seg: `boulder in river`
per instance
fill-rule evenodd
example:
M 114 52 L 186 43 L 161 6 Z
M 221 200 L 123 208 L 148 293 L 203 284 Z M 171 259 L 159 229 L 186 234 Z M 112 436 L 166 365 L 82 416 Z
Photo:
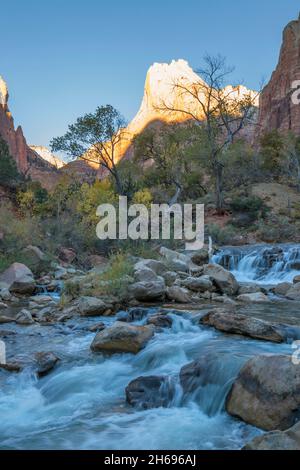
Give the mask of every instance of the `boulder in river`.
M 286 294 L 286 298 L 290 300 L 300 300 L 300 283 L 296 283 L 288 290 Z
M 299 366 L 293 364 L 291 356 L 283 355 L 265 355 L 256 356 L 248 361 L 243 367 L 237 377 L 226 400 L 226 408 L 229 414 L 240 418 L 246 422 L 260 428 L 268 431 L 273 430 L 286 430 L 295 424 L 300 419 L 300 370 Z
M 216 264 L 209 264 L 204 266 L 203 274 L 209 276 L 210 278 L 222 293 L 229 295 L 236 295 L 238 291 L 239 286 L 235 278 L 232 273 L 228 271 L 221 266 Z
M 243 450 L 276 450 L 274 451 L 283 450 L 300 450 L 300 422 L 299 422 L 286 431 L 282 431 L 278 430 L 269 432 L 255 438 L 244 446 Z
M 29 295 L 33 293 L 36 287 L 36 286 L 33 274 L 29 268 L 23 264 L 19 263 L 13 263 L 9 268 L 0 275 L 0 283 L 3 283 L 9 291 L 13 293 Z
M 262 292 L 254 292 L 256 293 L 251 293 L 239 295 L 237 298 L 237 300 L 242 302 L 249 303 L 259 303 L 270 302 L 270 300 L 267 295 L 266 295 Z
M 151 325 L 147 326 L 140 326 L 130 325 L 126 323 L 117 321 L 113 325 L 98 333 L 91 344 L 91 349 L 95 352 L 118 353 L 137 353 L 144 347 L 154 334 L 155 327 Z
M 170 378 L 166 376 L 147 376 L 143 377 L 140 377 L 130 382 L 126 388 L 126 399 L 129 404 L 140 409 L 146 409 L 162 407 L 168 407 L 173 398 L 174 398 L 175 390 L 174 384 Z
M 139 301 L 149 302 L 153 301 L 162 300 L 165 295 L 166 288 L 164 280 L 162 277 L 157 277 L 154 281 L 144 281 L 135 283 L 130 286 L 130 292 L 133 298 Z
M 256 292 L 261 292 L 261 288 L 259 285 L 255 284 L 244 284 L 239 286 L 238 295 L 249 294 L 258 293 Z
M 37 367 L 36 371 L 38 376 L 42 377 L 46 375 L 52 370 L 53 370 L 56 365 L 60 359 L 52 352 L 39 352 L 35 354 L 35 359 Z
M 168 315 L 164 313 L 160 313 L 152 315 L 147 319 L 147 324 L 157 326 L 155 327 L 164 328 L 171 328 L 173 323 L 172 318 Z
M 285 296 L 289 290 L 293 287 L 293 284 L 288 282 L 282 282 L 284 283 L 280 283 L 273 288 L 273 292 L 277 295 L 281 296 Z
M 34 321 L 33 319 L 30 311 L 24 308 L 17 314 L 16 319 L 16 323 L 22 325 L 26 326 L 31 325 L 35 322 Z
M 107 311 L 111 309 L 113 307 L 109 304 L 108 304 L 101 299 L 94 297 L 84 296 L 86 297 L 81 297 L 78 304 L 79 311 L 81 316 L 87 317 L 92 316 L 99 316 L 103 315 Z
M 285 341 L 285 336 L 277 329 L 275 325 L 260 319 L 254 318 L 248 315 L 239 314 L 226 310 L 218 309 L 210 312 L 203 316 L 200 321 L 204 325 L 214 327 L 220 331 L 231 334 L 236 334 L 250 337 L 256 339 L 280 343 Z

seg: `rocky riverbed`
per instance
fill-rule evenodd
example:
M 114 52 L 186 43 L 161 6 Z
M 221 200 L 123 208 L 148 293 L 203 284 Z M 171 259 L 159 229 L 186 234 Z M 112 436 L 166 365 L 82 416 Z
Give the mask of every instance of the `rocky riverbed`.
M 6 278 L 9 282 L 4 286 L 2 281 L 0 313 L 0 339 L 5 342 L 7 357 L 0 370 L 1 449 L 214 449 L 267 448 L 299 448 L 299 433 L 297 425 L 300 415 L 300 367 L 292 362 L 293 341 L 300 339 L 300 303 L 285 294 L 292 289 L 297 290 L 298 279 L 290 282 L 287 290 L 278 292 L 278 287 L 253 283 L 242 283 L 222 266 L 209 263 L 205 252 L 189 255 L 164 249 L 159 260 L 136 260 L 129 288 L 130 298 L 123 306 L 120 298 L 70 296 L 63 305 L 55 291 L 61 281 L 87 276 L 72 267 L 59 267 L 45 279 L 44 289 L 24 267 L 14 266 Z

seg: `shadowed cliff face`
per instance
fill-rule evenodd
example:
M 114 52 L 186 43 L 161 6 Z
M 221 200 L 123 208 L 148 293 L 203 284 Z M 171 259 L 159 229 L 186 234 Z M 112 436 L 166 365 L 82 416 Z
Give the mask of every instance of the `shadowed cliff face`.
M 300 135 L 300 105 L 292 103 L 292 83 L 297 80 L 300 80 L 300 16 L 299 19 L 289 23 L 284 30 L 283 35 L 283 41 L 280 53 L 278 65 L 273 73 L 270 81 L 261 94 L 260 101 L 259 130 L 261 135 L 272 130 L 277 129 L 283 131 L 293 131 L 296 135 Z
M 0 136 L 7 142 L 11 156 L 15 159 L 19 172 L 28 176 L 30 175 L 33 180 L 39 181 L 45 188 L 50 189 L 56 181 L 57 175 L 57 168 L 53 163 L 46 160 L 37 152 L 28 146 L 22 130 L 21 126 L 15 129 L 13 118 L 9 110 L 8 104 L 9 95 L 7 85 L 0 75 Z

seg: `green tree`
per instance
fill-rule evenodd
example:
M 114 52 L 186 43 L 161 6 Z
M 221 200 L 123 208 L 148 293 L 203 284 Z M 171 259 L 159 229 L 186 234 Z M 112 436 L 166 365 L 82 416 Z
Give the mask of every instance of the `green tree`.
M 15 187 L 16 183 L 20 180 L 20 175 L 17 169 L 16 163 L 10 154 L 8 146 L 6 142 L 0 137 L 0 184 L 4 186 L 9 188 L 11 187 Z
M 117 165 L 117 160 L 118 156 L 117 151 L 121 149 L 124 142 L 126 140 L 125 123 L 124 119 L 118 111 L 111 105 L 99 106 L 94 113 L 90 113 L 78 118 L 76 122 L 68 127 L 68 131 L 63 136 L 52 139 L 50 145 L 53 152 L 63 152 L 73 159 L 78 158 L 94 164 L 99 165 L 113 177 L 115 181 L 118 193 L 123 195 L 123 187 Z

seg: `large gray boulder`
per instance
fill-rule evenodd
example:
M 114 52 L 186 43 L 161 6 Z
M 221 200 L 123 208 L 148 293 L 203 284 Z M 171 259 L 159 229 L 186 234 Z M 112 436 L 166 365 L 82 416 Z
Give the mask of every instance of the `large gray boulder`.
M 213 289 L 213 284 L 211 281 L 209 276 L 202 276 L 198 277 L 189 277 L 186 279 L 182 281 L 182 285 L 190 290 L 194 291 L 195 292 L 201 292 L 212 291 Z
M 256 293 L 251 293 L 239 295 L 236 300 L 247 303 L 261 303 L 270 302 L 270 299 L 264 293 L 260 292 L 254 292 Z
M 177 285 L 170 286 L 172 287 L 167 288 L 167 296 L 170 300 L 175 302 L 184 304 L 189 303 L 192 301 L 192 296 L 190 291 L 184 287 L 181 287 Z
M 126 323 L 117 321 L 113 325 L 98 333 L 91 344 L 92 351 L 106 353 L 131 353 L 136 354 L 143 348 L 152 337 L 154 335 L 155 327 L 151 325 L 147 326 L 140 326 L 130 325 Z
M 288 290 L 286 294 L 286 298 L 290 300 L 300 300 L 300 283 L 296 283 Z
M 126 399 L 129 404 L 140 409 L 146 409 L 162 407 L 167 407 L 173 399 L 175 392 L 175 388 L 173 383 L 169 377 L 165 376 L 146 376 L 144 377 L 140 377 L 130 382 L 126 388 Z
M 285 430 L 291 427 L 299 420 L 300 414 L 300 370 L 299 366 L 294 365 L 290 356 L 282 355 L 266 355 L 257 356 L 248 361 L 241 370 L 232 387 L 226 401 L 226 408 L 229 414 L 240 418 L 250 424 L 268 431 L 275 430 Z
M 269 432 L 255 438 L 244 446 L 243 450 L 276 450 L 274 451 L 283 450 L 300 450 L 300 421 L 291 428 L 285 431 L 278 430 Z
M 285 296 L 289 290 L 293 287 L 293 284 L 288 282 L 282 282 L 284 283 L 279 283 L 278 285 L 274 287 L 273 292 L 277 295 L 281 296 Z
M 218 309 L 208 313 L 201 318 L 200 322 L 204 325 L 214 327 L 220 331 L 231 334 L 236 334 L 250 337 L 256 339 L 280 343 L 285 341 L 285 337 L 277 330 L 276 326 L 266 321 L 241 314 L 239 314 L 226 310 Z
M 0 283 L 4 285 L 9 291 L 13 293 L 31 295 L 34 291 L 36 286 L 33 274 L 31 270 L 25 265 L 20 263 L 13 263 L 9 268 L 0 275 Z
M 158 260 L 148 259 L 142 259 L 134 265 L 134 271 L 139 271 L 146 268 L 151 269 L 157 275 L 161 275 L 166 272 L 168 271 L 168 270 L 164 263 Z
M 239 286 L 233 274 L 228 271 L 221 266 L 216 264 L 209 264 L 204 267 L 203 274 L 209 276 L 214 283 L 223 294 L 232 295 L 236 295 L 238 291 Z
M 81 316 L 87 317 L 91 316 L 100 316 L 104 314 L 108 310 L 112 308 L 112 306 L 107 304 L 107 303 L 102 300 L 98 298 L 94 297 L 84 296 L 86 297 L 81 297 L 78 304 L 79 311 Z
M 165 296 L 166 288 L 164 280 L 162 277 L 158 277 L 154 280 L 148 281 L 143 281 L 137 282 L 131 285 L 129 291 L 134 298 L 139 301 L 151 302 L 152 301 L 162 300 Z

